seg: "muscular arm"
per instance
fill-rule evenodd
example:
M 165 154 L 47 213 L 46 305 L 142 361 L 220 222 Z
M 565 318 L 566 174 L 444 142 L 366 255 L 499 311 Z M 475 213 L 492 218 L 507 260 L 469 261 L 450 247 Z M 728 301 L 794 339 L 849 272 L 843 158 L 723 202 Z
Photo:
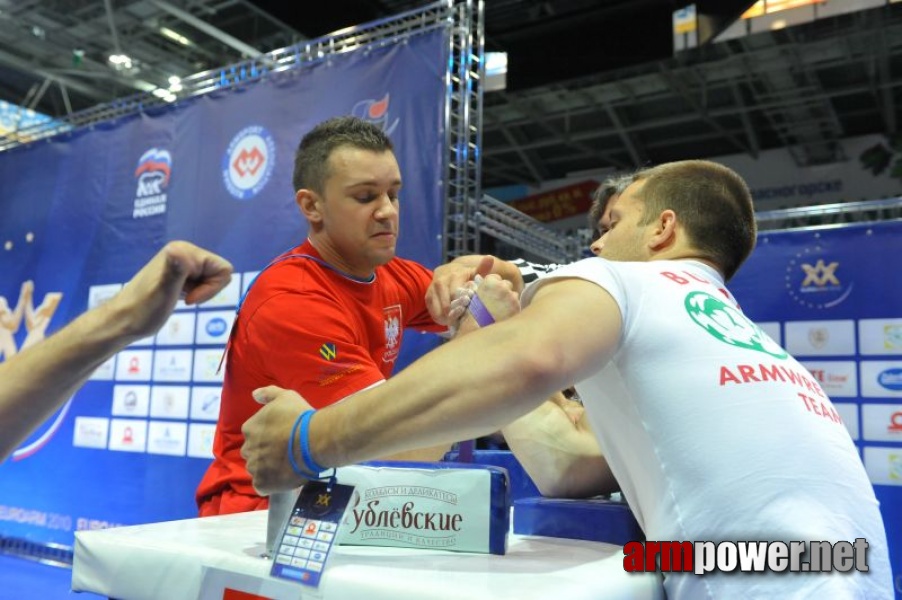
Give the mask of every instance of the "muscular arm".
M 131 338 L 127 332 L 128 315 L 105 305 L 83 315 L 66 327 L 40 344 L 27 348 L 0 365 L 0 458 L 4 458 L 18 446 L 32 430 L 45 420 L 66 401 L 99 365 L 129 343 Z
M 451 447 L 451 443 L 443 443 L 434 446 L 400 452 L 384 457 L 376 457 L 377 459 L 386 461 L 421 462 L 433 462 L 441 460 Z
M 564 403 L 570 402 L 558 392 L 554 398 L 547 401 L 531 412 L 504 427 L 502 431 L 510 448 L 543 495 L 553 497 L 581 498 L 614 492 L 617 486 L 593 433 L 589 427 L 584 413 L 580 413 L 575 421 L 564 409 Z
M 589 428 L 582 406 L 564 397 L 563 393 L 557 391 L 552 397 L 535 409 L 505 427 L 501 431 L 511 450 L 540 490 L 543 495 L 553 497 L 588 497 L 616 491 L 616 483 L 602 454 L 595 437 Z M 497 321 L 504 320 L 519 312 L 518 306 L 497 307 L 492 312 Z M 471 316 L 465 315 L 457 336 L 474 331 L 478 328 Z M 574 419 L 573 407 L 580 409 Z
M 0 365 L 0 460 L 4 459 L 35 428 L 63 404 L 100 364 L 128 344 L 158 330 L 172 310 L 181 292 L 187 292 L 186 303 L 197 303 L 208 299 L 229 282 L 232 266 L 224 259 L 184 242 L 172 242 L 162 250 L 109 302 L 84 314 L 55 334 L 38 344 L 22 351 Z
M 310 422 L 310 441 L 314 458 L 324 466 L 340 466 L 435 443 L 478 437 L 499 429 L 540 405 L 551 394 L 594 373 L 610 358 L 619 340 L 621 323 L 619 309 L 611 296 L 594 284 L 575 279 L 564 279 L 547 283 L 536 294 L 530 306 L 511 319 L 480 330 L 441 347 L 427 355 L 384 384 L 317 413 Z M 242 451 L 260 491 L 287 489 L 297 484 L 284 453 L 294 416 L 308 407 L 301 397 L 289 392 L 282 392 L 244 425 L 247 441 Z M 593 336 L 586 335 L 586 323 L 593 323 Z
M 433 462 L 441 460 L 451 448 L 451 443 L 443 443 L 423 448 L 418 448 L 395 453 L 389 455 L 373 457 L 375 459 L 385 461 L 414 462 Z M 353 395 L 341 401 L 342 402 L 348 401 L 355 396 Z
M 512 291 L 512 284 L 505 280 L 500 280 L 496 277 L 487 276 L 480 289 L 480 296 L 495 319 L 501 321 L 519 312 L 520 308 L 518 294 Z M 427 448 L 403 452 L 387 457 L 386 460 L 409 460 L 432 461 L 439 460 L 450 448 L 450 443 L 444 443 Z M 462 317 L 459 324 L 456 339 L 478 330 L 480 327 L 468 311 Z

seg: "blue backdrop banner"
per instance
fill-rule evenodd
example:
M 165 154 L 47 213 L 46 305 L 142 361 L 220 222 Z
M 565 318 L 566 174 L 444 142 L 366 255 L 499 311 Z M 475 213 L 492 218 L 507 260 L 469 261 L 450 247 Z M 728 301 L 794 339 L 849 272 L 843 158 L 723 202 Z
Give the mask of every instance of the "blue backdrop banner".
M 209 462 L 222 380 L 216 371 L 241 291 L 270 259 L 304 240 L 307 226 L 295 205 L 291 181 L 294 150 L 302 135 L 328 117 L 352 114 L 379 124 L 393 139 L 403 178 L 399 255 L 432 267 L 440 262 L 446 141 L 444 123 L 449 44 L 446 30 L 435 30 L 408 38 L 405 42 L 338 55 L 299 70 L 275 74 L 240 88 L 213 92 L 152 113 L 136 115 L 0 154 L 0 361 L 34 343 L 114 293 L 169 239 L 186 239 L 226 256 L 237 268 L 231 286 L 197 309 L 180 306 L 157 336 L 135 343 L 102 366 L 75 396 L 0 467 L 0 535 L 71 545 L 75 530 L 194 517 L 194 490 Z M 437 343 L 436 337 L 408 334 L 398 368 Z
M 808 368 L 832 399 L 838 413 L 858 447 L 880 504 L 889 542 L 897 596 L 902 598 L 902 280 L 897 276 L 894 257 L 902 256 L 902 222 L 888 222 L 870 225 L 855 225 L 804 231 L 769 232 L 760 234 L 757 249 L 729 287 L 747 314 Z

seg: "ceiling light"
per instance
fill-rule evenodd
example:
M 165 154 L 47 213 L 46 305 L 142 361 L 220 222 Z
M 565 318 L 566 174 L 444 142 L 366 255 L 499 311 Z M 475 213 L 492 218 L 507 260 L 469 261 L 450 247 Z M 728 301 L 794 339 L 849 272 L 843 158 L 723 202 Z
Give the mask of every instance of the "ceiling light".
M 153 92 L 153 90 L 157 88 L 157 86 L 146 81 L 137 79 L 132 83 L 139 89 L 145 92 Z
M 166 37 L 171 40 L 183 45 L 188 46 L 192 45 L 192 41 L 185 36 L 167 27 L 164 26 L 159 28 L 160 34 Z
M 508 63 L 508 57 L 506 52 L 485 52 L 485 72 L 484 91 L 494 91 L 506 89 L 506 78 Z
M 504 72 L 506 72 L 508 64 L 508 56 L 506 52 L 485 52 L 485 68 L 487 73 L 492 74 L 498 74 Z
M 130 57 L 124 54 L 111 54 L 108 59 L 113 66 L 118 69 L 131 69 L 133 65 L 132 60 Z
M 168 78 L 168 80 L 171 85 L 175 85 L 180 83 L 181 81 L 180 77 L 173 75 Z

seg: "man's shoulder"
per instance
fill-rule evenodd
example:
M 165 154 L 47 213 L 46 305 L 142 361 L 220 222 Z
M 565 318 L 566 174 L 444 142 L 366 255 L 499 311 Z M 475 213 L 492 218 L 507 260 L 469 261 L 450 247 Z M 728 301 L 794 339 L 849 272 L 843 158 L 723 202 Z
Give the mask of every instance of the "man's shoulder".
M 312 278 L 308 275 L 321 269 L 315 261 L 302 255 L 283 255 L 264 269 L 260 271 L 246 292 L 248 296 L 261 294 L 266 295 L 281 291 L 301 291 L 311 286 Z
M 298 305 L 302 304 L 306 307 L 312 304 L 325 305 L 338 305 L 338 293 L 329 285 L 325 284 L 319 273 L 323 270 L 312 260 L 300 258 L 296 259 L 292 258 L 272 264 L 258 274 L 244 294 L 240 309 L 241 313 L 255 313 L 265 306 L 280 308 L 290 305 Z
M 377 273 L 383 273 L 392 277 L 406 280 L 413 279 L 419 281 L 431 281 L 432 275 L 432 271 L 418 262 L 410 259 L 401 258 L 396 256 L 387 263 L 377 268 Z
M 623 261 L 611 260 L 601 257 L 591 257 L 567 265 L 548 275 L 549 279 L 564 278 L 579 278 L 599 285 L 613 295 L 617 292 L 635 299 L 644 294 L 649 294 L 655 298 L 673 297 L 674 290 L 682 289 L 683 285 L 692 284 L 692 290 L 699 286 L 713 286 L 713 289 L 726 289 L 721 275 L 711 267 L 695 260 L 684 259 L 639 261 Z

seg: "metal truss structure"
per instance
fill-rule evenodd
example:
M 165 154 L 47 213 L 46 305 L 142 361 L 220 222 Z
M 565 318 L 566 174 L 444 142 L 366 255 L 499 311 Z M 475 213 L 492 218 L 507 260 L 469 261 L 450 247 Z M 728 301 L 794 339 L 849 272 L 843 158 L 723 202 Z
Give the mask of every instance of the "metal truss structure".
M 447 27 L 453 13 L 451 0 L 446 1 L 371 23 L 343 30 L 332 35 L 281 48 L 223 67 L 214 68 L 189 75 L 180 79 L 180 88 L 176 91 L 167 90 L 169 99 L 147 90 L 66 115 L 49 122 L 39 123 L 17 130 L 16 135 L 7 135 L 0 143 L 0 151 L 44 137 L 93 125 L 129 115 L 166 106 L 179 100 L 251 83 L 275 73 L 288 72 L 323 61 L 339 54 L 398 43 L 409 37 L 436 28 Z
M 502 241 L 523 251 L 533 258 L 545 260 L 551 263 L 564 264 L 582 257 L 592 235 L 589 230 L 579 231 L 571 235 L 564 235 L 559 231 L 551 229 L 543 223 L 506 204 L 488 196 L 483 196 L 478 205 L 478 209 L 474 219 L 480 233 Z
M 869 134 L 899 135 L 902 52 L 902 3 L 889 0 L 844 0 L 811 6 L 820 16 L 815 20 L 777 28 L 773 21 L 718 37 L 700 47 L 677 51 L 672 57 L 621 68 L 599 69 L 566 79 L 546 77 L 535 84 L 488 93 L 479 103 L 483 116 L 481 167 L 482 187 L 542 182 L 590 171 L 623 170 L 679 159 L 744 154 L 754 157 L 769 149 L 788 148 L 798 166 L 813 166 L 859 158 L 843 155 L 842 139 Z M 140 91 L 167 90 L 169 76 L 181 77 L 256 58 L 301 42 L 312 11 L 341 11 L 345 3 L 298 5 L 292 26 L 259 9 L 260 0 L 0 0 L 0 96 L 25 110 L 36 109 L 57 118 Z M 514 49 L 510 62 L 518 60 L 517 48 L 546 48 L 541 62 L 529 63 L 532 74 L 553 74 L 565 67 L 547 33 L 583 23 L 597 23 L 597 38 L 619 35 L 604 25 L 619 12 L 634 11 L 640 23 L 645 10 L 689 4 L 687 0 L 491 0 L 478 17 L 472 40 L 459 39 L 460 45 L 484 43 L 492 50 Z M 366 0 L 373 14 L 387 16 L 413 10 L 423 0 Z M 115 70 L 107 62 L 108 54 L 118 48 L 136 60 L 132 69 Z M 579 55 L 592 58 L 598 40 L 583 35 Z M 840 14 L 842 7 L 854 4 L 862 9 Z M 731 31 L 748 23 L 736 21 Z
M 788 148 L 797 166 L 815 166 L 859 158 L 843 155 L 841 139 L 875 133 L 898 135 L 900 119 L 900 79 L 896 76 L 902 64 L 902 4 L 896 3 L 785 28 L 747 33 L 676 53 L 672 58 L 516 92 L 494 92 L 486 96 L 485 111 L 484 187 L 540 182 L 607 169 L 623 171 L 674 160 L 742 154 L 756 158 L 765 149 Z
M 352 27 L 308 42 L 298 30 L 272 17 L 248 0 L 0 0 L 0 91 L 17 89 L 22 110 L 43 109 L 57 120 L 32 128 L 22 128 L 0 140 L 0 150 L 40 136 L 85 126 L 208 91 L 247 83 L 261 77 L 369 44 L 389 43 L 423 27 L 449 26 L 452 61 L 447 80 L 448 98 L 446 123 L 449 146 L 444 184 L 446 192 L 445 259 L 479 251 L 479 234 L 508 236 L 512 218 L 525 230 L 517 246 L 551 259 L 563 250 L 545 247 L 546 231 L 540 223 L 529 223 L 482 197 L 482 187 L 536 183 L 586 172 L 624 170 L 682 158 L 743 154 L 754 157 L 771 148 L 787 148 L 798 167 L 858 160 L 844 154 L 841 139 L 878 132 L 892 138 L 899 134 L 902 55 L 902 3 L 879 0 L 855 1 L 874 8 L 830 16 L 780 29 L 745 29 L 666 59 L 529 88 L 482 94 L 483 45 L 512 45 L 520 35 L 538 39 L 562 20 L 587 21 L 638 2 L 613 0 L 494 0 L 486 6 L 478 0 L 447 0 L 412 10 L 418 0 L 371 0 L 376 14 L 402 14 L 362 27 Z M 135 68 L 117 71 L 106 64 L 106 53 L 117 47 L 135 58 Z M 817 210 L 806 209 L 785 218 L 788 223 L 818 222 Z M 181 88 L 165 99 L 168 74 L 181 76 Z M 837 209 L 833 219 L 852 219 L 853 212 Z M 555 53 L 549 50 L 546 71 L 555 68 Z M 83 49 L 83 60 L 75 66 L 73 48 Z M 163 32 L 182 35 L 188 43 L 175 42 Z M 645 2 L 651 8 L 662 0 Z
M 902 219 L 902 198 L 885 199 L 831 204 L 758 212 L 756 215 L 759 231 L 778 231 L 803 228 L 810 229 L 830 227 L 839 227 L 850 224 L 861 224 Z
M 181 78 L 179 89 L 166 96 L 149 91 L 134 94 L 50 120 L 19 128 L 15 132 L 0 139 L 0 151 L 39 139 L 84 128 L 133 114 L 162 108 L 180 100 L 248 84 L 277 73 L 287 76 L 299 69 L 347 52 L 362 51 L 402 42 L 411 36 L 441 28 L 448 29 L 450 61 L 445 80 L 446 94 L 444 124 L 448 146 L 444 171 L 445 211 L 444 258 L 478 252 L 478 238 L 475 199 L 481 198 L 481 162 L 483 50 L 482 0 L 443 0 L 424 7 L 370 23 L 345 29 L 331 35 L 270 51 L 224 67 L 207 70 Z
M 446 127 L 451 153 L 445 170 L 446 188 L 444 222 L 444 260 L 479 252 L 478 201 L 481 197 L 482 108 L 484 68 L 483 0 L 465 0 L 455 5 L 450 38 L 450 68 L 447 74 L 447 92 L 445 112 Z
M 485 196 L 481 205 L 486 216 L 481 221 L 481 231 L 536 257 L 552 263 L 563 264 L 583 258 L 592 239 L 592 230 L 582 228 L 571 234 L 565 235 L 498 201 Z M 817 229 L 843 227 L 853 224 L 866 224 L 894 220 L 902 220 L 902 198 L 883 199 L 809 206 L 757 212 L 756 217 L 759 232 L 775 232 L 799 229 Z

